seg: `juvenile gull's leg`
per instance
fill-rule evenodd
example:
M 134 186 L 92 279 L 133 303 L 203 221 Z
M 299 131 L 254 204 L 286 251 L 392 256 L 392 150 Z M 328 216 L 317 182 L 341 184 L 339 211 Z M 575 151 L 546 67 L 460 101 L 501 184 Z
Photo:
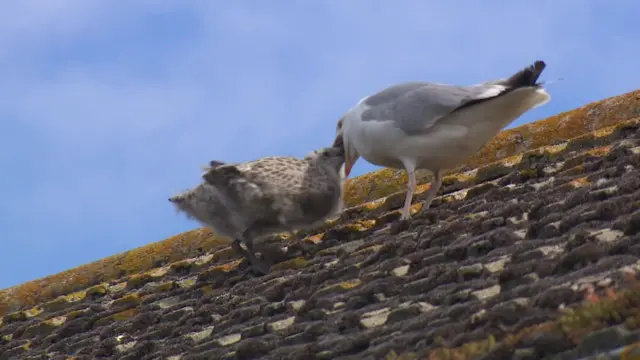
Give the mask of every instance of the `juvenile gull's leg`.
M 422 209 L 425 210 L 429 208 L 432 202 L 436 196 L 441 186 L 442 182 L 442 170 L 434 170 L 433 173 L 433 178 L 431 182 L 429 191 L 428 191 L 426 200 L 423 203 Z
M 253 242 L 256 237 L 261 233 L 266 224 L 258 220 L 253 223 L 248 229 L 246 229 L 242 235 L 242 238 L 247 248 L 246 252 L 245 250 L 238 251 L 250 262 L 253 269 L 258 272 L 262 274 L 266 274 L 269 272 L 271 265 L 264 259 L 259 259 L 255 254 L 254 246 Z
M 268 274 L 271 266 L 266 259 L 258 259 L 255 253 L 253 245 L 253 239 L 249 237 L 245 237 L 245 243 L 247 247 L 249 259 L 252 265 L 252 268 L 258 272 L 264 275 Z
M 242 256 L 250 262 L 250 255 L 247 250 L 243 249 L 241 245 L 241 241 L 240 239 L 236 239 L 231 243 L 232 248 L 234 251 Z
M 231 243 L 232 248 L 235 252 L 239 254 L 249 262 L 252 268 L 261 274 L 264 275 L 268 273 L 270 269 L 270 267 L 268 263 L 264 261 L 257 258 L 253 249 L 253 245 L 251 240 L 245 240 L 245 243 L 248 249 L 248 250 L 243 249 L 240 244 L 243 240 L 237 239 Z

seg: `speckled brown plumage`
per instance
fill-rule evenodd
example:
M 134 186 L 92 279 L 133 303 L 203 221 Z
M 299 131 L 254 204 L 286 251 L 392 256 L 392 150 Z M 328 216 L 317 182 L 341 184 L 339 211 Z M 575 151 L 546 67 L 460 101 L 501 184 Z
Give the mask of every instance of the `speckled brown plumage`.
M 344 161 L 344 151 L 340 143 L 336 142 L 333 147 L 323 148 L 310 153 L 302 159 L 291 157 L 269 157 L 238 164 L 228 164 L 218 161 L 212 161 L 203 174 L 204 183 L 170 199 L 178 209 L 219 234 L 235 239 L 233 248 L 249 257 L 253 264 L 257 262 L 253 254 L 253 238 L 272 233 L 313 227 L 339 211 L 341 203 L 342 185 L 340 169 Z M 240 239 L 244 241 L 248 248 L 248 254 L 239 246 Z M 264 273 L 268 266 L 264 265 L 260 271 Z

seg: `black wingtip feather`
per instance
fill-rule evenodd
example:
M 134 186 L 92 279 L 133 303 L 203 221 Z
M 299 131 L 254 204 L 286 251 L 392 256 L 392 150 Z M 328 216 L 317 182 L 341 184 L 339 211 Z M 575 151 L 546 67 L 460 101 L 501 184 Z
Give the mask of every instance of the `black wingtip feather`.
M 217 167 L 225 165 L 225 163 L 221 161 L 213 160 L 212 159 L 209 163 L 210 168 L 217 168 Z
M 523 69 L 509 78 L 507 81 L 510 87 L 515 88 L 533 86 L 535 86 L 538 79 L 542 72 L 546 68 L 546 63 L 541 60 L 537 60 L 531 65 Z

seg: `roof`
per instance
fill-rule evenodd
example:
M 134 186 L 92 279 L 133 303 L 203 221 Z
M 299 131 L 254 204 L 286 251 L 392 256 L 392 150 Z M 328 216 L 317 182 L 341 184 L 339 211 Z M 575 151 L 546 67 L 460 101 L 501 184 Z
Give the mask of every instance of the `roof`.
M 413 205 L 414 220 L 405 225 L 397 221 L 404 197 L 406 175 L 401 171 L 385 169 L 349 180 L 345 185 L 347 208 L 339 217 L 314 231 L 289 237 L 281 234 L 267 239 L 270 253 L 281 252 L 282 259 L 267 276 L 254 277 L 247 272 L 247 264 L 232 252 L 227 239 L 214 238 L 208 230 L 199 229 L 70 270 L 0 291 L 0 359 L 285 359 L 442 359 L 501 358 L 536 359 L 559 353 L 572 360 L 604 350 L 619 355 L 640 356 L 640 286 L 637 281 L 640 264 L 640 94 L 638 90 L 500 133 L 464 166 L 448 171 L 441 193 L 429 210 L 421 211 L 419 202 Z M 429 176 L 422 172 L 417 200 L 428 187 Z

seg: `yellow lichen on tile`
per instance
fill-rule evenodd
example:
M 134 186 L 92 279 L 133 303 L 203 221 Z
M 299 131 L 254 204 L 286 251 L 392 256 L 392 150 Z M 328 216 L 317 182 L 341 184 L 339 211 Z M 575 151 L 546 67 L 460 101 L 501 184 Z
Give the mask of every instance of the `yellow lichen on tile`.
M 365 231 L 375 226 L 377 222 L 374 218 L 369 220 L 364 220 L 352 223 L 345 225 L 345 228 L 349 229 L 351 231 L 359 231 L 357 232 Z
M 590 183 L 588 179 L 585 177 L 580 177 L 582 178 L 575 179 L 570 182 L 570 185 L 576 188 L 582 187 L 587 185 Z
M 194 264 L 195 266 L 200 267 L 201 267 L 210 263 L 213 259 L 213 254 L 209 254 L 201 256 L 200 256 L 195 259 Z
M 5 315 L 3 319 L 3 322 L 7 321 L 7 323 L 15 321 L 21 321 L 26 320 L 27 317 L 24 311 L 19 311 L 11 313 Z
M 640 358 L 640 342 L 635 342 L 635 343 L 628 345 L 621 351 L 620 356 L 620 360 L 636 360 Z
M 542 148 L 543 150 L 552 154 L 555 154 L 560 153 L 566 149 L 568 145 L 567 143 L 561 143 L 563 144 L 552 145 L 546 146 Z
M 87 308 L 85 309 L 79 310 L 75 310 L 65 314 L 65 316 L 67 320 L 71 320 L 83 315 L 89 311 L 89 309 Z
M 378 251 L 382 246 L 383 245 L 374 245 L 367 247 L 354 252 L 349 256 L 356 256 L 372 252 Z
M 605 137 L 609 136 L 614 133 L 615 129 L 616 131 L 617 126 L 608 126 L 610 127 L 606 127 L 593 131 L 592 133 L 595 138 Z
M 175 286 L 175 282 L 173 281 L 167 281 L 159 284 L 154 288 L 158 291 L 164 292 L 169 291 Z
M 395 169 L 385 168 L 380 170 L 347 180 L 344 186 L 344 201 L 347 207 L 355 206 L 364 202 L 381 198 L 400 190 L 406 186 L 406 175 L 403 171 L 399 171 Z
M 67 295 L 63 295 L 51 301 L 47 302 L 43 304 L 43 308 L 47 311 L 54 311 L 62 309 L 75 302 L 81 301 L 85 299 L 86 295 L 86 291 L 79 291 Z
M 356 278 L 356 279 L 351 280 L 340 283 L 340 287 L 343 289 L 348 290 L 352 289 L 360 285 L 361 284 L 361 280 Z
M 24 312 L 27 317 L 27 318 L 31 318 L 37 316 L 43 312 L 43 308 L 39 306 L 38 306 L 25 310 Z
M 112 304 L 113 307 L 128 306 L 134 306 L 138 305 L 141 301 L 141 296 L 137 293 L 131 293 L 113 301 Z
M 416 189 L 414 194 L 419 194 L 423 193 L 427 191 L 431 188 L 431 185 L 429 184 L 422 184 L 416 186 Z
M 43 323 L 54 327 L 57 327 L 65 323 L 67 319 L 67 317 L 65 316 L 57 316 L 52 318 L 43 321 Z
M 331 227 L 335 226 L 338 222 L 339 216 L 338 217 L 331 219 L 329 219 L 325 221 L 325 225 Z
M 569 168 L 557 174 L 560 176 L 574 176 L 582 174 L 584 174 L 585 170 L 585 166 L 582 164 Z M 577 184 L 581 186 L 587 184 L 585 183 L 583 184 Z M 574 185 L 576 184 L 571 184 Z
M 131 308 L 117 313 L 110 316 L 109 319 L 117 321 L 121 321 L 126 320 L 131 318 L 137 314 L 137 308 Z
M 223 264 L 215 266 L 212 267 L 204 271 L 203 274 L 204 275 L 215 273 L 227 273 L 236 270 L 238 267 L 244 260 L 243 258 L 239 258 L 239 259 Z
M 212 254 L 212 258 L 211 262 L 213 262 L 224 261 L 229 260 L 237 256 L 237 255 L 233 249 L 229 246 L 229 247 L 224 248 L 217 251 Z
M 194 287 L 197 281 L 197 277 L 189 277 L 191 278 L 187 278 L 180 280 L 176 281 L 176 284 L 181 288 L 189 288 Z
M 586 151 L 586 154 L 593 156 L 598 156 L 598 157 L 606 155 L 611 151 L 612 147 L 612 146 L 607 145 L 609 146 L 603 146 Z
M 84 300 L 86 296 L 86 291 L 82 290 L 84 291 L 78 291 L 64 296 L 68 302 L 72 303 Z
M 136 315 L 137 311 L 137 309 L 136 308 L 132 308 L 115 314 L 113 315 L 113 319 L 118 321 L 125 320 L 131 318 Z
M 213 291 L 213 289 L 211 285 L 203 285 L 205 286 L 201 286 L 199 289 L 202 293 L 206 295 L 212 293 Z
M 86 296 L 90 296 L 101 295 L 99 296 L 105 295 L 107 291 L 106 284 L 102 284 L 96 285 L 89 288 L 85 290 Z
M 454 172 L 442 177 L 442 185 L 445 186 L 452 185 L 456 183 L 464 183 L 473 180 L 476 176 L 478 172 L 478 169 L 474 169 L 470 171 L 460 172 Z M 431 182 L 421 185 L 424 186 L 423 191 L 429 190 L 431 187 Z M 421 186 L 419 184 L 418 188 Z
M 510 167 L 515 165 L 521 162 L 523 158 L 523 154 L 519 154 L 517 155 L 511 156 L 499 161 L 499 164 L 502 165 Z
M 305 242 L 309 242 L 315 244 L 321 243 L 326 233 L 324 232 L 316 234 L 309 236 L 307 236 L 304 240 Z
M 487 211 L 480 211 L 482 212 L 472 213 L 468 214 L 464 216 L 464 219 L 469 220 L 478 219 L 476 218 L 486 217 L 488 213 Z
M 171 271 L 178 272 L 179 272 L 186 269 L 190 269 L 194 262 L 194 260 L 192 259 L 184 259 L 186 260 L 182 260 L 171 263 L 169 267 L 170 267 Z
M 108 292 L 111 294 L 117 293 L 123 291 L 127 286 L 127 282 L 125 281 L 121 282 L 120 282 L 113 285 L 108 285 L 107 289 L 107 293 Z
M 275 264 L 271 267 L 271 270 L 274 271 L 289 269 L 299 269 L 303 268 L 308 264 L 308 260 L 307 260 L 303 257 L 297 257 L 286 261 Z
M 412 204 L 409 209 L 409 211 L 410 215 L 414 215 L 422 210 L 423 205 L 424 206 L 423 202 L 419 202 Z
M 377 209 L 382 205 L 384 204 L 384 199 L 376 199 L 378 200 L 370 201 L 362 205 L 363 208 L 368 211 L 372 211 Z
M 110 281 L 120 278 L 124 274 L 133 274 L 149 270 L 156 267 L 157 262 L 163 262 L 168 263 L 199 255 L 202 251 L 206 252 L 221 246 L 228 245 L 230 241 L 213 236 L 210 230 L 204 228 L 200 228 L 171 237 L 163 241 L 150 244 L 88 264 L 84 265 L 56 274 L 35 280 L 0 291 L 0 316 L 5 314 L 11 309 L 27 307 L 52 300 L 58 296 L 80 290 L 106 281 Z

